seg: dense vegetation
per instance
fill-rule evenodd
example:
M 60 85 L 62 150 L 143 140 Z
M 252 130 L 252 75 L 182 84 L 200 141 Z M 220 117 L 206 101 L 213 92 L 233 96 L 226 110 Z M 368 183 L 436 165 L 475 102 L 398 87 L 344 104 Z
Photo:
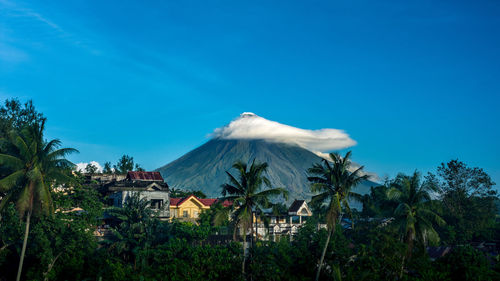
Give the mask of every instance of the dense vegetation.
M 243 255 L 242 237 L 236 236 L 222 239 L 217 233 L 233 234 L 235 225 L 246 229 L 252 222 L 251 216 L 243 210 L 271 207 L 272 195 L 283 194 L 283 190 L 266 187 L 265 164 L 253 163 L 249 165 L 238 163 L 240 175 L 228 175 L 229 179 L 221 189 L 227 198 L 234 200 L 233 211 L 217 205 L 201 215 L 198 224 L 160 221 L 148 206 L 148 202 L 132 196 L 121 210 L 104 206 L 105 199 L 90 185 L 86 185 L 83 175 L 71 172 L 70 164 L 64 157 L 71 149 L 59 150 L 59 141 L 46 141 L 43 137 L 44 116 L 36 111 L 31 102 L 22 105 L 17 100 L 9 100 L 0 109 L 0 198 L 0 280 L 14 280 L 20 271 L 21 280 L 312 280 L 318 275 L 319 280 L 500 280 L 499 254 L 478 246 L 479 242 L 499 242 L 498 199 L 491 180 L 485 171 L 456 160 L 441 164 L 435 171 L 422 177 L 417 171 L 411 175 L 401 174 L 379 186 L 373 187 L 369 195 L 361 196 L 351 193 L 350 186 L 363 177 L 361 173 L 347 170 L 349 156 L 332 155 L 332 162 L 317 163 L 309 171 L 312 189 L 318 194 L 310 205 L 315 215 L 291 238 L 286 236 L 276 242 L 266 241 L 253 241 L 247 254 Z M 116 221 L 106 239 L 94 236 L 104 216 L 112 216 Z M 450 246 L 449 253 L 434 260 L 429 257 L 429 250 L 437 246 Z M 363 211 L 350 210 L 348 198 L 363 202 Z M 132 159 L 126 157 L 115 169 L 128 169 Z M 31 144 L 25 152 L 21 140 Z M 318 224 L 328 224 L 327 228 L 318 228 Z M 24 254 L 24 263 L 19 261 Z

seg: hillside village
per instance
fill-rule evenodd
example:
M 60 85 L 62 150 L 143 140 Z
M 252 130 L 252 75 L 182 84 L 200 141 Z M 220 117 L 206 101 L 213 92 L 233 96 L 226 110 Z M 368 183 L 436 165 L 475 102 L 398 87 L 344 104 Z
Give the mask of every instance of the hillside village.
M 109 205 L 114 207 L 123 208 L 127 199 L 136 194 L 139 198 L 150 202 L 148 206 L 160 220 L 166 220 L 170 221 L 175 220 L 197 224 L 199 218 L 202 213 L 210 209 L 212 205 L 219 204 L 223 207 L 230 207 L 233 202 L 226 200 L 221 200 L 218 198 L 199 198 L 193 194 L 180 198 L 171 197 L 171 192 L 169 186 L 164 180 L 159 172 L 133 171 L 129 171 L 126 175 L 106 174 L 82 174 L 86 179 L 86 184 L 97 183 L 92 186 L 98 189 L 108 201 Z M 307 221 L 307 217 L 311 217 L 312 213 L 305 200 L 297 200 L 296 198 L 286 211 L 274 212 L 270 209 L 266 213 L 260 214 L 253 213 L 253 230 L 252 235 L 264 240 L 270 239 L 275 240 L 284 235 L 291 236 L 298 233 L 299 228 Z M 107 222 L 102 222 L 106 225 L 113 224 L 111 217 Z M 102 236 L 104 232 L 98 230 L 97 235 Z M 106 228 L 102 225 L 98 226 L 99 230 Z

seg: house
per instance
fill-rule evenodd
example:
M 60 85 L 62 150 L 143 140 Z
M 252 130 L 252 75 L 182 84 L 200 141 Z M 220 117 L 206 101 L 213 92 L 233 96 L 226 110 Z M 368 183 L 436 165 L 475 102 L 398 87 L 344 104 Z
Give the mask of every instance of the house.
M 99 184 L 106 184 L 115 181 L 121 181 L 125 179 L 126 179 L 127 175 L 123 174 L 102 174 L 104 173 L 98 174 L 88 174 L 84 173 L 85 181 L 86 184 L 90 184 L 94 183 Z
M 170 211 L 171 219 L 175 218 L 184 221 L 189 221 L 194 222 L 198 219 L 200 214 L 204 211 L 210 209 L 210 205 L 211 206 L 219 201 L 218 199 L 210 198 L 203 199 L 199 198 L 194 195 L 190 195 L 183 198 L 170 198 Z M 230 206 L 230 202 L 224 201 L 222 206 Z
M 281 236 L 286 235 L 292 236 L 298 233 L 298 229 L 307 221 L 307 218 L 312 216 L 312 213 L 305 200 L 295 200 L 290 206 L 286 212 L 279 214 L 275 214 L 270 211 L 256 216 L 254 221 L 256 222 L 253 226 L 255 230 L 255 235 L 262 239 L 270 239 L 275 240 Z M 268 222 L 267 227 L 264 221 L 264 216 Z
M 116 207 L 123 207 L 126 199 L 135 193 L 139 194 L 140 198 L 146 198 L 150 203 L 151 208 L 158 211 L 158 216 L 162 219 L 167 219 L 170 214 L 169 208 L 170 204 L 169 187 L 164 181 L 159 172 L 149 172 L 129 171 L 124 179 L 119 181 L 113 181 L 105 185 L 106 192 L 112 201 L 112 205 Z

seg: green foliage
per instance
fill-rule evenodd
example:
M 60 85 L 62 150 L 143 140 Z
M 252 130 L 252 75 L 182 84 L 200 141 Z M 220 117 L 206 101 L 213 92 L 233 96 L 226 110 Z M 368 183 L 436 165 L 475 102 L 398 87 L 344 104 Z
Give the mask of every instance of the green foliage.
M 5 101 L 5 104 L 0 107 L 0 138 L 7 136 L 9 132 L 13 129 L 19 131 L 26 127 L 38 126 L 47 119 L 41 113 L 37 112 L 34 106 L 32 101 L 30 100 L 23 105 L 21 103 L 18 99 L 9 99 Z
M 81 218 L 78 213 L 59 213 L 54 217 L 44 217 L 35 223 L 31 232 L 32 238 L 29 243 L 30 252 L 27 258 L 31 260 L 31 265 L 27 270 L 26 275 L 27 279 L 36 279 L 42 276 L 46 276 L 51 279 L 56 276 L 60 279 L 81 279 L 77 276 L 85 276 L 85 257 L 90 256 L 95 250 L 97 246 L 96 240 L 92 233 L 95 228 L 90 227 L 86 220 Z
M 230 224 L 229 218 L 230 210 L 228 207 L 224 207 L 221 203 L 216 203 L 211 205 L 209 210 L 206 210 L 201 213 L 199 217 L 198 222 L 201 226 L 207 226 L 212 227 L 212 232 L 216 232 L 223 227 L 228 227 Z
M 28 212 L 43 212 L 48 215 L 53 210 L 52 199 L 50 191 L 50 182 L 62 183 L 71 181 L 68 173 L 73 164 L 64 158 L 68 154 L 78 152 L 74 149 L 68 148 L 58 149 L 61 143 L 58 139 L 47 142 L 43 139 L 44 122 L 39 126 L 23 128 L 20 133 L 13 131 L 9 134 L 9 141 L 15 149 L 8 154 L 0 154 L 0 163 L 10 169 L 10 174 L 0 180 L 0 191 L 7 192 L 0 205 L 0 210 L 8 201 L 15 201 L 21 216 Z
M 435 182 L 439 185 L 444 193 L 448 195 L 462 196 L 466 195 L 471 196 L 478 196 L 482 197 L 496 194 L 496 192 L 492 189 L 495 184 L 487 173 L 481 168 L 475 167 L 473 168 L 469 167 L 464 163 L 458 160 L 452 160 L 447 163 L 442 163 L 437 169 L 438 178 L 435 178 Z M 432 177 L 431 173 L 430 177 Z
M 380 219 L 368 222 L 362 222 L 358 223 L 352 236 L 356 254 L 345 269 L 346 275 L 350 276 L 349 280 L 393 280 L 398 279 L 401 271 L 402 263 L 403 258 L 406 252 L 407 246 L 398 239 L 398 235 L 394 230 L 389 227 L 382 225 Z
M 169 237 L 172 237 L 182 239 L 190 243 L 194 243 L 201 242 L 205 241 L 211 233 L 211 227 L 203 224 L 201 225 L 197 225 L 190 222 L 182 222 L 175 220 L 166 226 L 168 226 Z
M 145 171 L 145 169 L 141 167 L 141 165 L 137 163 L 135 163 L 133 157 L 132 157 L 128 155 L 123 155 L 112 168 L 111 170 L 111 163 L 109 162 L 105 162 L 103 170 L 103 173 L 108 174 L 113 173 L 113 169 L 115 174 L 126 174 L 130 171 Z
M 51 191 L 52 185 L 59 185 L 70 181 L 71 179 L 68 174 L 74 165 L 65 158 L 66 155 L 77 151 L 71 148 L 57 149 L 60 145 L 60 141 L 56 139 L 48 142 L 43 138 L 45 119 L 39 124 L 34 120 L 30 120 L 36 122 L 31 126 L 22 128 L 20 132 L 14 129 L 10 131 L 7 141 L 9 148 L 5 151 L 8 153 L 0 153 L 0 163 L 5 171 L 9 171 L 0 180 L 0 190 L 4 195 L 0 204 L 0 211 L 5 207 L 8 202 L 15 202 L 20 217 L 26 216 L 26 223 L 19 265 L 18 274 L 16 279 L 20 281 L 30 227 L 30 221 L 31 215 L 50 215 L 54 212 Z
M 315 274 L 318 259 L 321 254 L 322 245 L 326 242 L 328 234 L 326 229 L 317 230 L 317 222 L 313 219 L 305 224 L 299 231 L 299 233 L 290 240 L 288 236 L 283 237 L 276 242 L 267 241 L 258 243 L 257 247 L 253 248 L 250 255 L 251 259 L 248 275 L 255 280 L 311 280 Z M 349 258 L 352 254 L 352 250 L 349 248 L 350 242 L 342 231 L 337 231 L 331 238 L 329 242 L 329 247 L 330 251 L 326 254 L 324 262 L 326 266 L 320 280 L 332 280 L 333 268 L 340 265 L 343 267 L 347 266 Z
M 495 223 L 495 214 L 498 212 L 494 201 L 498 198 L 496 192 L 492 189 L 495 184 L 484 170 L 480 168 L 471 168 L 461 161 L 453 160 L 445 164 L 443 163 L 437 168 L 437 176 L 433 174 L 429 174 L 428 178 L 441 190 L 442 200 L 442 212 L 443 218 L 447 221 L 448 226 L 440 230 L 448 244 L 458 244 L 465 243 L 474 239 L 492 239 L 494 232 L 492 231 Z
M 65 213 L 59 212 L 52 216 L 43 216 L 33 221 L 27 246 L 30 250 L 26 252 L 24 275 L 23 279 L 30 280 L 38 280 L 46 278 L 53 280 L 62 280 L 83 279 L 89 276 L 88 263 L 98 247 L 93 232 L 95 224 L 90 224 L 85 212 L 73 212 Z M 21 248 L 24 226 L 19 219 L 13 204 L 9 204 L 4 211 L 0 225 L 0 235 L 2 240 L 8 247 L 0 253 L 0 277 L 9 280 L 14 278 L 17 267 L 17 261 Z
M 336 153 L 330 153 L 330 157 L 333 162 L 323 159 L 322 164 L 318 163 L 314 164 L 308 171 L 309 175 L 308 179 L 311 183 L 311 192 L 320 193 L 312 197 L 311 201 L 311 205 L 327 205 L 326 222 L 329 228 L 333 227 L 338 221 L 342 206 L 347 214 L 351 215 L 351 210 L 348 202 L 350 198 L 360 201 L 362 196 L 351 191 L 353 187 L 362 181 L 368 179 L 368 175 L 362 175 L 363 165 L 352 172 L 349 171 L 351 164 L 350 156 L 352 155 L 350 151 L 343 157 Z
M 271 188 L 269 179 L 264 175 L 268 167 L 267 163 L 255 163 L 255 158 L 249 168 L 245 163 L 239 161 L 233 164 L 233 168 L 237 170 L 239 174 L 237 180 L 231 173 L 226 172 L 229 178 L 229 183 L 223 184 L 221 193 L 224 197 L 222 201 L 227 200 L 232 202 L 230 215 L 234 230 L 232 239 L 236 239 L 236 230 L 238 226 L 243 231 L 243 251 L 242 274 L 245 275 L 246 253 L 246 234 L 250 228 L 253 240 L 254 230 L 252 226 L 254 213 L 263 213 L 263 208 L 267 208 L 272 205 L 269 199 L 280 195 L 287 199 L 288 191 L 283 188 Z M 261 190 L 264 184 L 269 188 L 265 190 Z
M 430 209 L 429 203 L 431 198 L 429 193 L 433 191 L 433 185 L 428 184 L 428 182 L 420 183 L 420 175 L 417 171 L 411 176 L 400 174 L 396 178 L 391 184 L 391 188 L 387 192 L 389 199 L 397 203 L 397 207 L 394 210 L 393 214 L 395 221 L 390 225 L 396 227 L 401 238 L 408 246 L 408 258 L 412 255 L 413 246 L 415 242 L 419 242 L 421 246 L 425 247 L 429 242 L 436 244 L 439 242 L 439 235 L 434 228 L 435 224 L 441 226 L 445 224 L 444 220 Z
M 85 167 L 85 173 L 93 175 L 93 174 L 97 173 L 98 169 L 98 167 L 90 163 Z
M 136 163 L 135 166 L 135 171 L 145 171 L 145 169 L 140 166 L 140 165 Z
M 112 208 L 108 210 L 108 213 L 119 221 L 119 225 L 113 230 L 113 235 L 107 243 L 109 244 L 109 250 L 121 257 L 127 262 L 136 262 L 139 250 L 149 247 L 154 238 L 154 235 L 158 226 L 159 222 L 157 218 L 153 217 L 153 210 L 149 208 L 149 201 L 145 198 L 141 199 L 139 193 L 135 193 L 127 199 L 123 208 Z
M 10 260 L 17 260 L 17 254 L 18 250 L 21 246 L 22 240 L 22 234 L 24 229 L 24 225 L 20 219 L 13 203 L 9 203 L 0 213 L 0 279 L 4 278 L 7 280 L 11 280 L 15 278 L 15 271 L 17 264 L 15 263 L 11 266 Z
M 103 173 L 105 174 L 109 174 L 113 173 L 112 167 L 111 166 L 111 162 L 105 162 L 104 164 Z
M 475 280 L 479 281 L 484 280 L 500 280 L 500 272 L 493 270 L 490 265 L 484 253 L 481 252 L 469 246 L 464 246 L 453 249 L 451 253 L 436 261 L 436 268 L 441 272 L 446 272 L 446 279 L 453 280 Z
M 67 212 L 77 208 L 83 209 L 83 211 L 79 211 L 78 214 L 81 221 L 85 221 L 89 227 L 92 226 L 97 226 L 100 222 L 99 218 L 101 218 L 103 214 L 103 204 L 97 190 L 89 186 L 83 185 L 79 182 L 81 178 L 74 177 L 73 186 L 65 188 L 60 192 L 57 192 L 53 194 L 54 205 L 57 212 Z
M 238 254 L 241 250 L 237 244 L 233 243 L 223 246 L 201 245 L 193 245 L 184 239 L 174 238 L 156 248 L 152 255 L 149 266 L 144 271 L 147 279 L 166 280 L 240 280 L 239 266 L 235 266 L 240 262 L 240 255 Z
M 378 218 L 391 217 L 395 208 L 397 207 L 397 202 L 392 201 L 387 197 L 387 193 L 390 188 L 391 182 L 387 181 L 385 184 L 370 188 L 370 193 L 365 195 L 362 197 L 363 209 L 360 216 L 367 218 L 368 217 L 374 218 Z
M 134 167 L 134 162 L 133 157 L 127 155 L 123 155 L 118 161 L 116 165 L 113 166 L 116 174 L 125 174 L 129 171 L 133 171 Z
M 268 166 L 267 163 L 255 163 L 255 159 L 249 167 L 244 163 L 239 161 L 232 166 L 239 172 L 238 179 L 228 172 L 227 173 L 230 182 L 222 185 L 222 194 L 224 197 L 222 201 L 227 200 L 233 202 L 232 207 L 231 219 L 237 225 L 246 233 L 249 229 L 254 230 L 251 227 L 253 219 L 253 212 L 263 213 L 263 208 L 267 208 L 272 205 L 269 199 L 281 195 L 287 198 L 288 193 L 286 189 L 282 188 L 270 188 L 261 191 L 263 185 L 270 187 L 270 181 L 264 175 Z
M 331 235 L 335 233 L 337 223 L 340 222 L 342 207 L 347 214 L 352 218 L 352 213 L 349 204 L 349 197 L 361 201 L 361 196 L 351 191 L 353 187 L 362 181 L 368 179 L 368 175 L 362 175 L 363 165 L 352 172 L 349 171 L 351 164 L 350 158 L 351 150 L 343 157 L 336 153 L 330 153 L 330 157 L 333 163 L 331 165 L 329 161 L 324 158 L 322 164 L 316 163 L 307 172 L 311 175 L 307 178 L 311 183 L 311 191 L 319 194 L 312 196 L 311 203 L 318 210 L 317 206 L 328 205 L 325 216 L 327 227 L 329 232 L 326 240 L 324 244 L 323 252 L 320 259 L 316 277 L 316 281 L 320 280 L 319 279 L 325 256 L 329 243 Z

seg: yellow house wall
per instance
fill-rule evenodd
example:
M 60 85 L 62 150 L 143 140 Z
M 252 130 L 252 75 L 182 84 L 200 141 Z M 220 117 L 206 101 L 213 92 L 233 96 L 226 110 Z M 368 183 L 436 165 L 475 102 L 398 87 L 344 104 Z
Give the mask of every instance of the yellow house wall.
M 178 206 L 170 206 L 171 215 L 172 214 L 174 214 L 174 210 L 177 209 L 177 214 L 176 218 L 185 219 L 194 219 L 198 218 L 201 212 L 210 208 L 211 207 L 205 206 L 200 202 L 193 198 L 191 198 L 180 205 Z M 188 216 L 186 217 L 183 216 L 184 211 L 188 211 Z M 197 216 L 195 216 L 195 212 L 197 212 Z

